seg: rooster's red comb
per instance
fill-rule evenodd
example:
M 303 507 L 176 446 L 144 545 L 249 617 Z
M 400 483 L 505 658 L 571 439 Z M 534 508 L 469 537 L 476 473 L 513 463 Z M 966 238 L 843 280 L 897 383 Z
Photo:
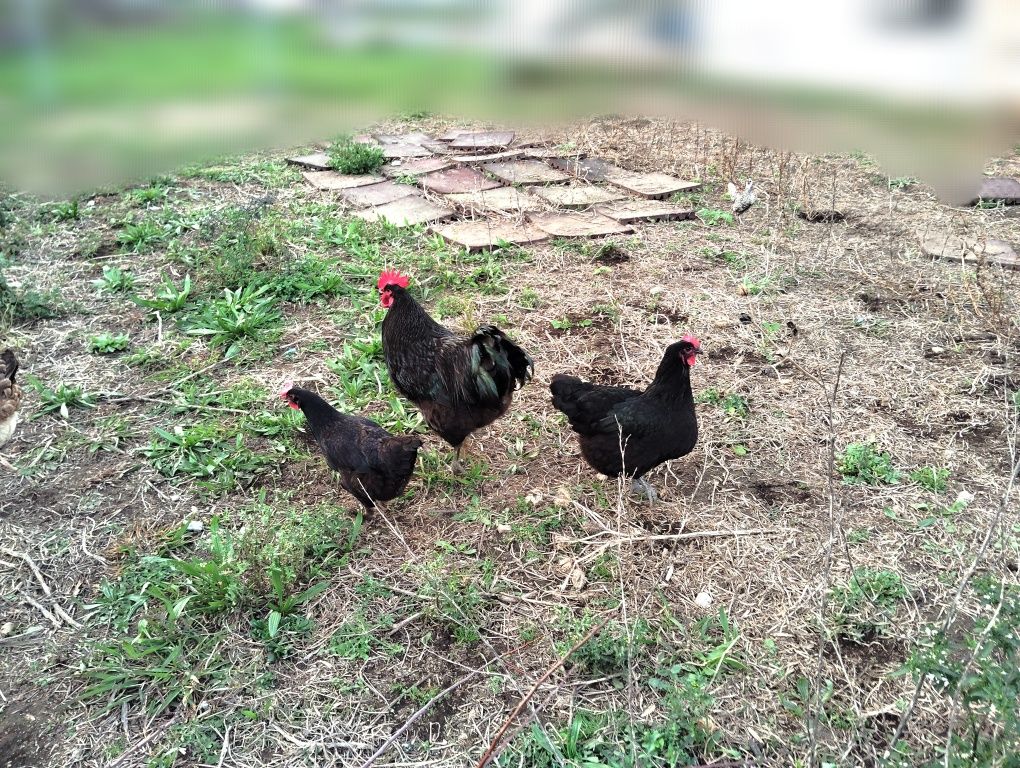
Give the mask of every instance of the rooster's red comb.
M 393 284 L 398 285 L 405 289 L 409 284 L 409 278 L 398 271 L 399 270 L 384 270 L 380 275 L 377 286 L 380 292 L 386 285 Z
M 691 334 L 685 334 L 681 340 L 689 343 L 696 348 L 700 348 L 700 340 L 695 336 Z
M 287 392 L 294 387 L 293 381 L 287 380 L 282 384 L 278 394 L 282 398 L 286 398 Z

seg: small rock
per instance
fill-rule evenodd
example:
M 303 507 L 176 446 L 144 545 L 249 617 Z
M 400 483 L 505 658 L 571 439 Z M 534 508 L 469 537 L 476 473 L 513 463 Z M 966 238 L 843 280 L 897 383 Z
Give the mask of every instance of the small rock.
M 560 486 L 557 490 L 552 502 L 555 506 L 563 508 L 571 506 L 572 502 L 569 490 L 565 486 Z
M 649 296 L 657 296 L 661 294 L 665 291 L 664 287 L 660 286 L 655 286 L 649 290 Z
M 498 533 L 504 533 L 502 534 L 510 533 L 512 529 L 510 525 L 503 523 L 497 524 L 496 529 Z
M 537 506 L 543 500 L 543 496 L 541 492 L 536 489 L 529 492 L 525 497 L 526 501 L 533 506 Z
M 59 410 L 60 416 L 66 421 L 69 417 L 69 411 L 66 403 L 61 403 Z
M 575 566 L 570 575 L 571 584 L 575 590 L 580 591 L 586 586 L 587 580 L 585 573 L 580 567 Z
M 713 600 L 710 594 L 706 591 L 702 591 L 695 597 L 694 603 L 705 610 L 712 606 Z
M 966 505 L 971 503 L 976 498 L 974 494 L 970 492 L 965 490 L 961 490 L 957 496 L 956 503 Z
M 12 622 L 5 622 L 0 628 L 0 636 L 7 636 L 13 633 L 14 626 Z
M 204 524 L 199 520 L 190 520 L 187 524 L 187 530 L 190 532 L 202 532 L 204 529 Z

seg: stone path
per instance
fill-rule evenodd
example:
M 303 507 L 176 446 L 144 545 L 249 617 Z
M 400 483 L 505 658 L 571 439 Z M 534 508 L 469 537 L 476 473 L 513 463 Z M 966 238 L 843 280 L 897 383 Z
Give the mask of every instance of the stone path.
M 362 135 L 355 140 L 380 146 L 388 159 L 378 175 L 348 176 L 329 170 L 329 156 L 322 152 L 288 159 L 306 170 L 302 176 L 317 189 L 335 193 L 356 209 L 354 215 L 369 221 L 385 220 L 398 227 L 425 224 L 450 243 L 472 250 L 491 249 L 507 243 L 522 245 L 556 237 L 597 237 L 630 233 L 634 222 L 694 218 L 692 208 L 663 201 L 677 191 L 695 190 L 701 185 L 661 173 L 643 173 L 621 168 L 598 158 L 580 157 L 577 152 L 516 144 L 513 131 L 467 131 L 454 129 L 437 138 L 422 133 Z

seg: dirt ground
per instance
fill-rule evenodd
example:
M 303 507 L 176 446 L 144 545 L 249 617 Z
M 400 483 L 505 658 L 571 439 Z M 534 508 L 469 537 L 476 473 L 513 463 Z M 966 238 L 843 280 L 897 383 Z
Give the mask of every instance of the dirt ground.
M 693 221 L 636 224 L 636 234 L 600 241 L 554 241 L 491 255 L 458 254 L 422 231 L 352 230 L 343 203 L 308 186 L 282 159 L 299 148 L 190 168 L 153 184 L 84 197 L 75 213 L 15 194 L 6 198 L 3 275 L 15 291 L 34 291 L 60 312 L 46 319 L 9 311 L 1 345 L 18 349 L 25 393 L 21 426 L 1 454 L 18 472 L 0 468 L 0 766 L 361 766 L 405 724 L 375 765 L 474 765 L 539 678 L 603 619 L 607 624 L 538 687 L 499 745 L 506 766 L 824 765 L 939 765 L 946 744 L 954 765 L 1007 765 L 1020 746 L 1016 719 L 972 687 L 946 690 L 918 660 L 942 636 L 947 656 L 991 678 L 1016 655 L 1020 528 L 1016 492 L 1003 498 L 1017 455 L 1020 272 L 933 259 L 919 250 L 919 231 L 1020 241 L 1019 208 L 950 208 L 913 179 L 890 180 L 867 156 L 798 156 L 752 147 L 694 124 L 610 117 L 548 132 L 548 141 L 637 170 L 656 170 L 706 182 L 684 200 L 702 213 Z M 382 262 L 406 270 L 426 305 L 454 326 L 494 320 L 534 356 L 537 377 L 519 392 L 510 414 L 476 436 L 472 468 L 463 479 L 450 475 L 446 446 L 430 434 L 407 494 L 364 522 L 274 393 L 287 378 L 404 430 L 425 431 L 412 406 L 396 399 L 376 358 L 344 344 L 379 338 L 375 277 Z M 583 465 L 574 436 L 548 400 L 549 379 L 564 370 L 604 383 L 648 384 L 667 345 L 690 331 L 704 348 L 692 376 L 702 437 L 693 453 L 650 474 L 661 500 L 651 506 Z M 230 356 L 195 316 L 257 273 L 279 314 Z M 193 292 L 178 312 L 133 303 L 188 274 Z M 754 178 L 759 199 L 746 215 L 727 221 L 726 181 Z M 376 127 L 382 130 L 439 132 L 463 122 L 426 117 Z M 851 446 L 868 446 L 879 477 L 855 483 Z M 272 574 L 285 573 L 287 596 L 321 584 L 308 599 L 284 607 Z M 100 355 L 95 336 L 127 334 L 126 349 Z M 1020 154 L 990 162 L 985 171 L 1020 175 Z M 838 209 L 844 220 L 809 222 L 800 212 Z M 111 266 L 132 273 L 135 284 L 119 289 Z M 251 262 L 232 266 L 234 235 Z M 276 277 L 316 262 L 286 286 Z M 282 615 L 277 633 L 265 621 L 274 609 Z

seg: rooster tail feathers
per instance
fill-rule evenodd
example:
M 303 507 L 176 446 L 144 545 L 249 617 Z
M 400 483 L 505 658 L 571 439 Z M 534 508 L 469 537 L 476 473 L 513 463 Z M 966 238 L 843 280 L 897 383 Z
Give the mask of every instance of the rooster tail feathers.
M 478 328 L 472 337 L 471 370 L 479 396 L 484 400 L 498 401 L 506 394 L 521 387 L 533 377 L 533 363 L 532 358 L 495 326 L 483 326 Z

